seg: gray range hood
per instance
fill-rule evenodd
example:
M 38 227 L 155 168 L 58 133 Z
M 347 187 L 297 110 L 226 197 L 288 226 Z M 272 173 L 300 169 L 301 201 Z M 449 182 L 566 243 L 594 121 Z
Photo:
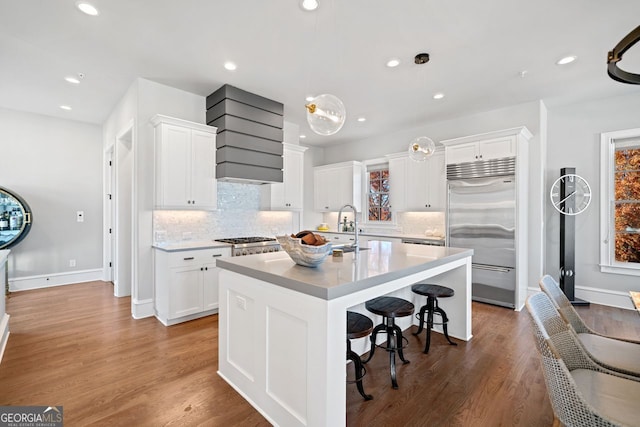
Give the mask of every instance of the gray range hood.
M 224 85 L 206 98 L 206 121 L 208 125 L 217 127 L 216 178 L 221 181 L 260 184 L 279 183 L 283 182 L 283 104 L 245 91 L 230 85 Z

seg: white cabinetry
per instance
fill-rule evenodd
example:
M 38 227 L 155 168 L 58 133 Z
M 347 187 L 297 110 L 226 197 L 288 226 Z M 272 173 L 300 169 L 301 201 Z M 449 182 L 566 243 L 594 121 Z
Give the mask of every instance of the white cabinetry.
M 215 173 L 216 128 L 165 116 L 158 115 L 153 118 L 151 122 L 155 127 L 156 208 L 165 209 L 190 209 L 211 210 L 217 208 L 217 197 Z
M 423 162 L 417 162 L 410 159 L 406 153 L 402 153 L 388 156 L 389 160 L 389 167 L 391 191 L 391 206 L 393 211 L 441 211 L 445 210 L 446 194 L 446 183 L 444 157 L 444 152 L 438 151 Z
M 217 248 L 169 252 L 159 249 L 155 249 L 155 315 L 164 325 L 170 325 L 215 313 L 218 307 L 218 269 L 216 265 L 216 258 L 231 256 L 231 248 Z
M 283 144 L 284 157 L 283 162 L 284 166 L 283 173 L 283 183 L 261 185 L 261 209 L 266 210 L 301 210 L 303 207 L 303 175 L 304 153 L 308 148 L 297 145 Z
M 358 212 L 362 212 L 362 182 L 363 168 L 360 162 L 351 161 L 342 163 L 319 166 L 314 168 L 314 209 L 317 211 L 337 211 L 346 204 L 350 204 L 354 206 Z
M 517 139 L 515 135 L 507 135 L 503 136 L 467 142 L 458 142 L 454 144 L 446 145 L 446 164 L 452 164 L 470 162 L 481 160 L 488 160 L 507 157 L 512 157 L 516 156 L 517 144 Z M 455 140 L 442 141 L 443 144 L 453 141 L 459 141 L 459 139 Z M 475 137 L 482 137 L 482 135 L 478 135 Z

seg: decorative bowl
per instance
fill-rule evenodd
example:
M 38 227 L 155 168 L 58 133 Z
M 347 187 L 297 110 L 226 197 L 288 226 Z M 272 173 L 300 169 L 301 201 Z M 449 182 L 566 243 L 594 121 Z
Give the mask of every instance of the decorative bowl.
M 285 234 L 284 236 L 275 236 L 278 242 L 296 264 L 307 267 L 316 267 L 322 263 L 330 252 L 332 246 L 330 242 L 317 246 L 303 244 L 301 238 L 294 238 Z

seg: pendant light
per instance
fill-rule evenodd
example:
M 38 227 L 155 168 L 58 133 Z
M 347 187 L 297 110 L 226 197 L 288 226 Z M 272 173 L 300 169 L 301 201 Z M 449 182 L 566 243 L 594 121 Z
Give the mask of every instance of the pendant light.
M 326 136 L 335 134 L 341 129 L 345 122 L 346 118 L 346 110 L 344 105 L 340 99 L 333 95 L 329 94 L 323 94 L 316 97 L 306 105 L 307 113 L 307 121 L 312 130 L 317 134 Z
M 425 161 L 429 157 L 435 152 L 435 144 L 433 140 L 426 136 L 419 136 L 411 141 L 408 148 L 409 158 L 414 161 L 419 162 Z M 414 60 L 415 64 L 420 65 L 427 63 L 430 58 L 428 53 L 420 53 L 415 56 Z
M 342 101 L 334 95 L 324 93 L 313 98 L 305 105 L 306 109 L 306 115 L 307 121 L 312 131 L 319 135 L 328 136 L 337 133 L 343 126 L 346 120 L 346 109 Z M 315 46 L 318 47 L 318 37 L 319 31 L 318 18 L 316 15 L 315 30 Z
M 622 59 L 623 54 L 640 40 L 640 26 L 638 26 L 620 41 L 612 50 L 608 52 L 607 61 L 607 67 L 608 75 L 613 79 L 619 82 L 631 84 L 640 84 L 640 74 L 631 73 L 623 70 L 618 67 L 618 64 Z
M 409 156 L 412 160 L 419 162 L 424 161 L 429 157 L 435 152 L 435 145 L 434 141 L 429 138 L 425 136 L 420 136 L 411 141 L 408 148 Z

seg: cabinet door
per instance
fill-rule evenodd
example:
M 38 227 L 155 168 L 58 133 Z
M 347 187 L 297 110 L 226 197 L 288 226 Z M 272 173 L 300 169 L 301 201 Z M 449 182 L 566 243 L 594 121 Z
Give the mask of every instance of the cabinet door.
M 314 209 L 318 211 L 327 211 L 331 210 L 332 206 L 330 206 L 330 194 L 334 190 L 330 188 L 333 183 L 333 170 L 329 169 L 314 169 Z M 333 208 L 337 210 L 334 206 Z
M 219 305 L 219 291 L 218 274 L 220 269 L 217 268 L 215 263 L 204 264 L 203 279 L 203 310 L 217 309 Z
M 451 146 L 446 147 L 446 160 L 447 164 L 452 164 L 468 162 L 476 161 L 478 154 L 478 144 L 474 142 L 475 143 L 469 143 Z
M 206 208 L 211 209 L 215 209 L 217 204 L 217 191 L 215 179 L 215 134 L 193 130 L 191 133 L 191 154 L 190 158 L 191 170 L 191 179 L 190 194 L 191 206 L 202 209 Z
M 169 294 L 169 318 L 174 319 L 203 311 L 203 271 L 200 266 L 197 267 L 192 266 L 188 267 L 176 267 L 170 269 Z
M 190 171 L 191 159 L 190 141 L 191 133 L 190 129 L 172 125 L 164 124 L 160 126 L 160 143 L 159 176 L 158 178 L 160 182 L 158 195 L 159 199 L 157 203 L 162 206 L 191 206 L 187 204 L 190 199 L 190 187 L 191 175 Z
M 444 210 L 446 203 L 446 184 L 445 161 L 443 152 L 436 152 L 427 160 L 428 164 L 426 181 L 428 190 L 428 209 L 437 210 Z
M 428 185 L 428 174 L 429 164 L 428 160 L 423 162 L 418 162 L 408 159 L 407 164 L 407 184 L 405 188 L 406 194 L 407 211 L 424 210 L 429 208 Z
M 303 205 L 303 171 L 304 153 L 285 148 L 284 153 L 284 169 L 283 188 L 284 192 L 283 199 L 284 207 L 292 209 L 302 209 Z
M 407 177 L 407 162 L 410 160 L 406 157 L 399 158 L 393 158 L 389 160 L 390 197 L 391 210 L 396 211 L 405 211 L 407 207 L 406 193 L 408 184 Z
M 508 157 L 512 157 L 516 155 L 516 138 L 511 136 L 499 138 L 483 141 L 479 143 L 480 159 L 485 160 Z

